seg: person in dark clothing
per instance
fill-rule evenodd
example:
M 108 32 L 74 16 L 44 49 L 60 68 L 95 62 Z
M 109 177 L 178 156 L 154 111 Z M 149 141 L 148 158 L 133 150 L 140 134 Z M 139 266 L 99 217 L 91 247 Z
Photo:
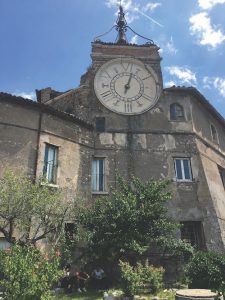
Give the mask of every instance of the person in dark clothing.
M 93 270 L 92 275 L 94 287 L 99 290 L 101 290 L 105 288 L 105 273 L 103 269 L 99 267 L 97 267 L 97 268 Z
M 61 280 L 61 287 L 64 289 L 65 293 L 72 293 L 72 279 L 70 275 L 71 267 L 70 263 L 69 265 L 68 263 L 64 268 L 64 275 L 62 279 Z
M 82 268 L 81 271 L 77 271 L 75 274 L 75 276 L 77 280 L 77 286 L 78 288 L 77 290 L 80 294 L 83 291 L 84 292 L 88 291 L 86 289 L 86 283 L 89 278 L 89 276 Z

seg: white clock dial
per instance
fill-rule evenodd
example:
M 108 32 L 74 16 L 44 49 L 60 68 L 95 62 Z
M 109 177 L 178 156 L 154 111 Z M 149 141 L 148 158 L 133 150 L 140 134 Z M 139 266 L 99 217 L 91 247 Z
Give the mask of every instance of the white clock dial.
M 153 107 L 158 99 L 160 94 L 160 87 L 157 76 L 151 67 L 147 67 L 139 60 L 128 58 L 117 59 L 111 60 L 100 67 L 95 76 L 94 85 L 96 95 L 103 105 L 114 112 L 122 114 L 131 115 L 143 113 Z

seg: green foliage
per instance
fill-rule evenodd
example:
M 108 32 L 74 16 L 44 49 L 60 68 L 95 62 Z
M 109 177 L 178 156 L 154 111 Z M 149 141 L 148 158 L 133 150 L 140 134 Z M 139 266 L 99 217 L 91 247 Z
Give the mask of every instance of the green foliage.
M 121 272 L 121 283 L 122 289 L 125 295 L 126 296 L 131 297 L 138 293 L 140 293 L 140 289 L 146 288 L 146 287 L 151 290 L 151 292 L 155 293 L 155 292 L 159 291 L 162 286 L 164 270 L 163 268 L 156 268 L 150 265 L 149 264 L 146 260 L 145 264 L 137 263 L 136 267 L 132 267 L 128 262 L 124 262 L 120 261 L 120 264 L 119 264 Z
M 138 293 L 143 286 L 142 278 L 140 273 L 127 262 L 123 262 L 121 260 L 119 265 L 121 269 L 121 285 L 122 291 L 123 291 L 125 296 L 130 297 L 131 297 Z
M 75 295 L 71 295 L 65 296 L 67 295 L 61 295 L 55 296 L 54 300 L 58 299 L 63 300 L 102 300 L 103 298 L 103 293 L 101 292 L 91 291 L 89 291 L 85 293 L 76 293 Z
M 59 264 L 58 257 L 54 256 L 48 259 L 36 248 L 32 246 L 20 246 L 16 245 L 6 252 L 1 251 L 0 264 L 1 269 L 4 275 L 4 279 L 0 282 L 5 291 L 4 299 L 9 300 L 48 300 L 52 299 L 49 290 L 52 284 L 58 280 L 62 276 L 62 272 L 59 269 Z
M 84 293 L 66 296 L 64 295 L 65 296 L 60 295 L 55 297 L 54 299 L 67 300 L 102 300 L 103 298 L 104 297 L 102 292 L 97 292 L 89 291 L 86 293 Z M 157 293 L 157 297 L 158 297 L 161 299 L 175 300 L 175 297 L 176 291 L 172 289 L 168 290 L 160 291 L 161 292 Z M 113 290 L 111 289 L 106 292 L 106 294 L 114 296 L 119 298 L 117 299 L 121 299 L 121 297 L 123 294 L 124 293 L 120 290 L 116 289 Z M 143 299 L 151 300 L 154 295 L 152 294 L 145 294 L 143 298 L 142 296 L 137 297 L 137 299 Z
M 175 296 L 177 289 L 176 289 L 170 288 L 172 289 L 167 289 L 159 291 L 159 293 L 157 293 L 157 297 L 159 297 L 159 299 L 175 300 Z
M 184 260 L 184 262 L 188 262 L 190 260 L 194 253 L 194 249 L 191 245 L 191 244 L 180 239 L 174 239 L 174 236 L 170 236 L 166 237 L 162 236 L 164 237 L 159 238 L 158 243 L 164 249 L 164 253 L 167 253 L 171 255 L 172 256 L 181 256 Z
M 225 255 L 220 254 L 212 252 L 202 252 L 200 251 L 195 254 L 190 262 L 187 267 L 186 274 L 189 284 L 190 288 L 203 288 L 210 289 L 223 290 L 224 283 L 225 279 Z
M 172 241 L 175 241 L 174 236 L 174 232 L 179 226 L 169 220 L 167 213 L 166 202 L 171 199 L 171 194 L 167 192 L 168 186 L 168 182 L 164 181 L 158 181 L 150 180 L 149 182 L 143 183 L 140 179 L 133 177 L 129 185 L 120 176 L 117 181 L 117 188 L 113 190 L 108 197 L 102 197 L 96 200 L 94 204 L 79 210 L 78 221 L 86 232 L 86 238 L 89 251 L 88 255 L 96 259 L 103 261 L 109 261 L 116 262 L 120 259 L 131 261 L 135 257 L 144 253 L 149 249 L 150 243 L 159 243 L 166 246 L 169 239 L 172 248 Z
M 18 243 L 25 244 L 35 244 L 35 242 L 51 235 L 52 240 L 56 241 L 61 232 L 62 226 L 68 211 L 68 206 L 62 203 L 61 194 L 59 190 L 51 189 L 46 185 L 34 184 L 26 175 L 17 175 L 8 170 L 0 180 L 0 232 L 3 233 L 7 241 L 12 244 Z M 13 235 L 16 229 L 17 233 L 16 237 Z
M 143 265 L 139 263 L 138 262 L 137 269 L 139 273 L 140 271 L 144 285 L 151 289 L 149 290 L 153 293 L 159 292 L 158 291 L 162 288 L 163 280 L 163 275 L 165 270 L 161 267 L 157 268 L 151 265 L 150 266 L 147 260 Z

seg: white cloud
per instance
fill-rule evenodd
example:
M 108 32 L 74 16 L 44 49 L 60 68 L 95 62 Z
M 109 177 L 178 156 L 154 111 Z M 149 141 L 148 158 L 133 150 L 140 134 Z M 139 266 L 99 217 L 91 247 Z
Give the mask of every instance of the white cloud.
M 163 27 L 163 25 L 147 14 L 146 13 L 146 5 L 145 7 L 141 7 L 140 2 L 139 4 L 137 0 L 122 0 L 121 3 L 121 4 L 123 7 L 126 14 L 126 19 L 128 23 L 132 23 L 135 19 L 139 19 L 141 14 L 142 15 L 153 23 L 161 27 Z M 106 0 L 106 5 L 110 8 L 114 7 L 118 7 L 119 3 L 119 1 L 117 0 Z M 160 5 L 160 3 L 151 3 L 151 2 L 147 4 L 149 4 L 149 8 L 151 11 L 152 12 L 156 7 Z M 150 9 L 150 4 L 153 4 L 152 9 Z
M 132 23 L 134 21 L 139 19 L 139 15 L 136 14 L 132 11 L 127 11 L 126 14 L 126 20 L 128 24 Z
M 165 47 L 168 53 L 169 52 L 171 54 L 176 54 L 178 50 L 175 48 L 174 42 L 172 36 L 169 41 L 166 43 Z
M 27 99 L 34 100 L 36 99 L 36 94 L 33 92 L 28 93 L 26 92 L 14 92 L 13 95 L 19 96 Z
M 178 78 L 180 82 L 180 84 L 188 84 L 193 85 L 197 82 L 196 78 L 195 73 L 193 73 L 190 69 L 182 67 L 174 66 L 170 66 L 172 67 L 166 67 L 165 70 L 170 73 L 169 74 Z
M 123 7 L 124 11 L 128 12 L 134 10 L 137 5 L 137 4 L 134 3 L 133 0 L 122 0 L 121 3 L 121 4 Z M 114 7 L 118 7 L 119 3 L 119 1 L 117 0 L 106 0 L 106 5 L 110 8 Z
M 165 82 L 164 86 L 166 87 L 170 87 L 175 86 L 177 85 L 175 81 L 167 81 L 169 82 Z
M 190 31 L 192 35 L 196 35 L 198 37 L 200 45 L 207 45 L 213 47 L 211 48 L 215 48 L 219 45 L 225 41 L 225 36 L 220 29 L 216 29 L 215 26 L 212 26 L 210 17 L 209 16 L 207 12 L 202 12 L 192 16 L 189 20 L 191 24 Z
M 215 5 L 220 4 L 224 4 L 225 2 L 225 0 L 198 0 L 198 3 L 200 8 L 205 10 L 209 10 L 213 8 Z
M 161 3 L 154 3 L 150 2 L 145 6 L 144 6 L 143 10 L 146 12 L 150 10 L 151 11 L 153 11 L 158 7 L 162 5 Z
M 138 42 L 138 35 L 135 35 L 131 38 L 130 43 L 133 44 L 137 44 Z
M 205 76 L 203 79 L 204 88 L 212 89 L 211 88 L 213 87 L 218 90 L 219 94 L 223 97 L 225 98 L 225 78 L 217 77 L 209 77 Z

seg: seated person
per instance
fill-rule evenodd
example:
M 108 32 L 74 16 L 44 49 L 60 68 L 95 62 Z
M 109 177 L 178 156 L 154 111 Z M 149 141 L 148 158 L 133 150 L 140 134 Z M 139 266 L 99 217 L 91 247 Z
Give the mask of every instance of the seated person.
M 65 293 L 71 293 L 72 291 L 72 285 L 70 273 L 71 269 L 71 265 L 69 264 L 67 264 L 64 268 L 63 270 L 64 274 L 63 278 L 61 280 L 61 287 L 64 288 Z
M 103 289 L 104 287 L 104 283 L 105 273 L 103 269 L 99 267 L 97 267 L 97 268 L 93 270 L 92 275 L 92 276 L 94 283 L 94 287 L 97 289 Z
M 84 268 L 81 268 L 81 271 L 77 271 L 75 274 L 75 275 L 77 282 L 77 286 L 78 288 L 77 290 L 80 294 L 83 290 L 84 292 L 88 291 L 86 289 L 86 283 L 90 276 L 82 269 Z

